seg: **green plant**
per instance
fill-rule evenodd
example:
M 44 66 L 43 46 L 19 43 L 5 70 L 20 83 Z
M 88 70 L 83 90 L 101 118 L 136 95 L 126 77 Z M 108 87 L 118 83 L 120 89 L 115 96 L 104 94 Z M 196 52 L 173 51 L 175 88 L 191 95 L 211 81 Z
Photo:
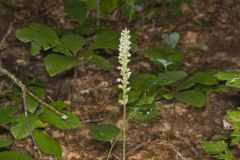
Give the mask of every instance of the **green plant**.
M 231 153 L 232 152 L 229 152 L 228 148 L 228 144 L 223 141 L 211 142 L 206 142 L 206 141 L 201 143 L 204 150 L 206 152 L 212 157 L 219 160 L 233 160 L 235 159 Z
M 148 57 L 158 68 L 157 73 L 141 73 L 133 75 L 131 79 L 131 87 L 132 89 L 129 93 L 128 113 L 131 118 L 139 122 L 142 122 L 152 120 L 158 116 L 159 110 L 161 107 L 160 99 L 164 99 L 170 101 L 176 101 L 191 105 L 199 108 L 203 107 L 208 100 L 208 98 L 212 92 L 224 92 L 228 89 L 218 81 L 215 75 L 218 71 L 207 71 L 197 72 L 190 76 L 186 72 L 179 70 L 177 70 L 181 64 L 183 60 L 183 56 L 181 50 L 164 45 L 160 45 L 151 49 L 145 50 Z
M 225 115 L 224 120 L 224 125 L 225 129 L 230 130 L 232 130 L 230 139 L 231 143 L 229 144 L 225 142 L 227 141 L 221 140 L 216 142 L 210 141 L 208 141 L 202 142 L 202 146 L 205 151 L 212 157 L 216 159 L 223 160 L 233 160 L 235 159 L 233 155 L 228 148 L 240 144 L 240 118 L 240 110 L 235 110 L 237 111 L 230 111 Z M 240 86 L 239 80 L 240 76 L 240 74 L 235 72 L 220 72 L 214 75 L 218 80 L 223 81 L 224 81 L 226 86 L 235 88 L 239 88 Z
M 70 33 L 63 35 L 59 38 L 54 30 L 42 25 L 34 23 L 25 28 L 17 30 L 16 37 L 21 41 L 27 43 L 31 43 L 31 56 L 37 56 L 42 51 L 46 51 L 51 50 L 51 54 L 49 54 L 44 58 L 44 62 L 46 69 L 50 76 L 54 76 L 77 65 L 81 64 L 81 61 L 85 60 L 90 63 L 92 63 L 104 69 L 109 70 L 111 66 L 108 61 L 103 58 L 95 53 L 95 50 L 100 49 L 117 49 L 116 41 L 119 36 L 119 34 L 107 28 L 102 28 L 98 30 L 97 35 L 96 41 L 88 48 L 83 48 L 86 44 L 86 40 L 81 36 L 77 34 Z M 79 55 L 80 50 L 81 54 Z
M 67 106 L 61 101 L 57 101 L 50 104 L 45 103 L 42 99 L 45 95 L 44 89 L 39 85 L 35 83 L 28 84 L 25 89 L 24 84 L 9 73 L 6 74 L 14 80 L 14 83 L 20 86 L 13 85 L 9 85 L 11 86 L 3 96 L 7 97 L 11 100 L 14 105 L 12 106 L 2 106 L 0 109 L 0 125 L 8 129 L 12 136 L 12 138 L 5 136 L 1 136 L 0 141 L 0 148 L 7 149 L 13 142 L 13 140 L 19 140 L 31 137 L 33 141 L 34 149 L 37 149 L 41 159 L 41 152 L 42 152 L 48 155 L 52 155 L 58 159 L 62 159 L 62 150 L 60 145 L 57 141 L 44 131 L 44 127 L 45 128 L 50 125 L 60 129 L 67 130 L 75 128 L 80 127 L 81 124 L 78 118 L 73 114 L 67 110 Z M 32 159 L 15 151 L 4 151 L 0 153 L 0 159 L 15 159 L 20 158 L 24 160 Z M 24 110 L 24 114 L 19 110 L 18 110 L 17 106 L 22 104 Z M 7 72 L 2 69 L 1 70 L 2 74 L 3 73 Z
M 123 107 L 123 125 L 122 129 L 123 135 L 123 150 L 122 159 L 125 160 L 126 158 L 126 138 L 127 118 L 127 106 L 129 98 L 128 99 L 129 95 L 128 94 L 131 89 L 129 86 L 129 80 L 131 73 L 128 64 L 130 61 L 131 54 L 129 52 L 131 43 L 130 40 L 131 37 L 129 33 L 129 30 L 126 29 L 121 32 L 121 34 L 119 48 L 119 53 L 118 60 L 120 64 L 121 65 L 117 68 L 120 70 L 120 75 L 121 77 L 117 79 L 119 82 L 118 88 L 121 90 L 121 97 L 119 98 L 119 102 Z M 109 157 L 117 139 L 117 137 L 119 133 L 119 129 L 116 127 L 112 125 L 105 125 L 101 124 L 92 128 L 92 138 L 103 141 L 107 141 L 111 142 L 111 148 L 107 158 L 109 158 Z

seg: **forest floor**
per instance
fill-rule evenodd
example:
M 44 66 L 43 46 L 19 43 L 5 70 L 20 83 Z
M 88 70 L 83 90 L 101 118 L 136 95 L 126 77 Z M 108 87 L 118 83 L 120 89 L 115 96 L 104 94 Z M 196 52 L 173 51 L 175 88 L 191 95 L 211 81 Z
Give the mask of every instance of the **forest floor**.
M 24 82 L 33 75 L 44 84 L 48 97 L 48 101 L 59 99 L 69 103 L 73 112 L 82 120 L 83 127 L 68 132 L 49 127 L 48 130 L 50 134 L 60 142 L 62 147 L 64 160 L 98 160 L 105 159 L 110 148 L 110 144 L 92 140 L 89 133 L 89 129 L 97 123 L 108 123 L 122 125 L 122 111 L 117 99 L 113 92 L 118 74 L 116 69 L 110 72 L 104 71 L 93 66 L 85 64 L 77 68 L 78 76 L 74 79 L 72 73 L 64 74 L 54 77 L 49 77 L 43 66 L 42 56 L 31 57 L 29 53 L 29 46 L 21 44 L 15 37 L 13 31 L 7 41 L 8 47 L 1 51 L 1 56 L 3 59 L 4 66 Z M 101 22 L 106 25 L 111 26 L 116 30 L 120 30 L 126 27 L 140 35 L 140 39 L 138 43 L 139 52 L 133 53 L 142 57 L 140 61 L 130 64 L 133 71 L 143 72 L 151 70 L 151 65 L 146 60 L 144 56 L 144 49 L 162 43 L 161 34 L 175 31 L 181 34 L 181 40 L 179 46 L 184 52 L 185 56 L 184 63 L 181 67 L 190 74 L 196 71 L 202 71 L 208 69 L 215 69 L 236 71 L 240 72 L 240 1 L 236 0 L 193 0 L 192 6 L 182 5 L 183 16 L 179 17 L 173 17 L 166 22 L 164 12 L 157 17 L 152 22 L 146 23 L 143 21 L 128 23 L 123 21 L 119 21 L 117 17 L 112 16 L 110 21 Z M 223 95 L 213 94 L 210 99 L 208 106 L 200 109 L 178 103 L 176 105 L 176 113 L 174 116 L 172 109 L 168 107 L 164 107 L 161 111 L 159 118 L 152 122 L 139 124 L 130 121 L 127 132 L 127 152 L 129 160 L 172 160 L 177 159 L 177 155 L 182 155 L 188 160 L 205 160 L 210 159 L 203 152 L 200 143 L 203 140 L 211 140 L 215 134 L 221 133 L 223 128 L 222 120 L 227 111 L 237 107 L 239 105 L 239 101 L 235 95 L 221 96 Z M 15 30 L 26 25 L 31 22 L 36 22 L 44 24 L 54 28 L 71 28 L 72 26 L 69 20 L 63 12 L 63 3 L 58 0 L 46 0 L 39 4 L 38 1 L 30 0 L 19 0 L 15 6 L 10 6 L 0 1 L 4 5 L 0 5 L 0 40 L 5 33 L 10 23 L 14 22 L 13 26 Z M 13 148 L 31 154 L 32 150 L 31 139 L 16 142 Z M 121 137 L 113 150 L 114 158 L 121 157 Z M 190 46 L 196 46 L 203 49 L 191 53 L 186 49 Z M 174 133 L 170 138 L 169 133 L 173 119 L 176 119 Z M 4 105 L 8 103 L 6 99 L 0 99 L 0 104 Z M 163 103 L 163 105 L 172 105 Z M 1 91 L 2 87 L 0 83 Z

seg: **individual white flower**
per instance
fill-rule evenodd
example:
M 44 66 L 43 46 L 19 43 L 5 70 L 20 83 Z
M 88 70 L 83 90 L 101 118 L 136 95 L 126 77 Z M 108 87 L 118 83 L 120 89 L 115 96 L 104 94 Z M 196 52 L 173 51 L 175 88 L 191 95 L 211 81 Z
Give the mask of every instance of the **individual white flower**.
M 123 90 L 122 91 L 123 95 L 122 94 L 122 99 L 119 100 L 119 103 L 123 104 L 121 105 L 126 105 L 128 102 L 128 92 L 130 91 L 130 87 L 128 87 L 129 81 L 129 79 L 131 75 L 130 69 L 128 68 L 128 64 L 130 61 L 131 54 L 129 52 L 131 43 L 130 40 L 131 37 L 129 33 L 131 32 L 125 28 L 121 33 L 121 35 L 119 47 L 119 53 L 118 60 L 120 64 L 121 65 L 117 68 L 120 70 L 120 76 L 122 77 L 118 78 L 118 80 L 120 83 L 118 87 Z

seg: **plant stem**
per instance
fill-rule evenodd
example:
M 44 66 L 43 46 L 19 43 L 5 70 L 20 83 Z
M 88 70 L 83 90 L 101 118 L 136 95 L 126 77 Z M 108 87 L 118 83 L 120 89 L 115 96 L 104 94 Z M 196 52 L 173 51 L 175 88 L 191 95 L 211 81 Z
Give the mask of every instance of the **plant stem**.
M 126 158 L 126 135 L 127 121 L 126 105 L 127 104 L 124 104 L 123 107 L 123 113 L 124 111 L 123 116 L 123 154 L 122 157 L 123 155 L 122 159 L 125 160 Z
M 101 15 L 100 10 L 100 0 L 96 0 L 97 6 L 96 12 L 97 16 L 97 27 L 101 26 L 100 25 L 100 13 Z
M 170 131 L 169 136 L 171 138 L 173 138 L 175 129 L 176 117 L 176 101 L 174 98 L 173 103 L 173 119 L 172 119 Z M 174 94 L 175 96 L 175 93 Z
M 109 160 L 109 158 L 116 143 L 117 139 L 117 138 L 111 143 L 111 147 L 107 156 L 107 160 Z

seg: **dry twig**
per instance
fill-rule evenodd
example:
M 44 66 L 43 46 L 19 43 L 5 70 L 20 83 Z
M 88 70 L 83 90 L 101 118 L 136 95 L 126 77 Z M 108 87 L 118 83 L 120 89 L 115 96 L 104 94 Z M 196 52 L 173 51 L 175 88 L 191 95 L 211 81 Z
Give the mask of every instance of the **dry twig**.
M 136 151 L 145 146 L 149 144 L 151 141 L 149 138 L 148 140 L 144 141 L 130 150 L 130 151 L 127 152 L 126 156 L 130 156 L 131 155 Z
M 186 160 L 186 159 L 177 149 L 172 143 L 168 143 L 166 144 L 167 146 L 168 147 L 174 151 L 176 153 L 177 157 L 181 159 L 182 160 Z
M 0 42 L 0 51 L 3 50 L 6 46 L 6 40 L 7 38 L 11 33 L 13 29 L 13 26 L 14 22 L 11 22 L 6 33 L 5 35 L 4 33 L 4 35 Z
M 40 150 L 37 145 L 35 138 L 32 132 L 31 125 L 29 121 L 28 113 L 26 105 L 26 94 L 24 91 L 22 95 L 23 99 L 23 102 L 24 112 L 26 124 L 27 128 L 33 143 L 34 149 L 35 150 L 37 150 L 40 160 L 42 160 L 42 155 Z M 25 88 L 21 88 L 22 92 L 24 89 Z
M 1 66 L 1 61 L 0 64 L 0 73 L 1 73 L 7 76 L 17 85 L 21 88 L 23 93 L 25 92 L 26 94 L 30 95 L 30 96 L 41 104 L 42 104 L 42 106 L 47 108 L 51 110 L 61 117 L 61 118 L 65 120 L 66 118 L 67 120 L 68 116 L 66 114 L 62 113 L 54 108 L 54 107 L 50 105 L 37 96 L 33 93 L 27 89 L 27 87 L 21 82 L 23 81 L 21 81 L 14 76 L 16 75 L 14 75 L 7 70 L 5 69 Z

